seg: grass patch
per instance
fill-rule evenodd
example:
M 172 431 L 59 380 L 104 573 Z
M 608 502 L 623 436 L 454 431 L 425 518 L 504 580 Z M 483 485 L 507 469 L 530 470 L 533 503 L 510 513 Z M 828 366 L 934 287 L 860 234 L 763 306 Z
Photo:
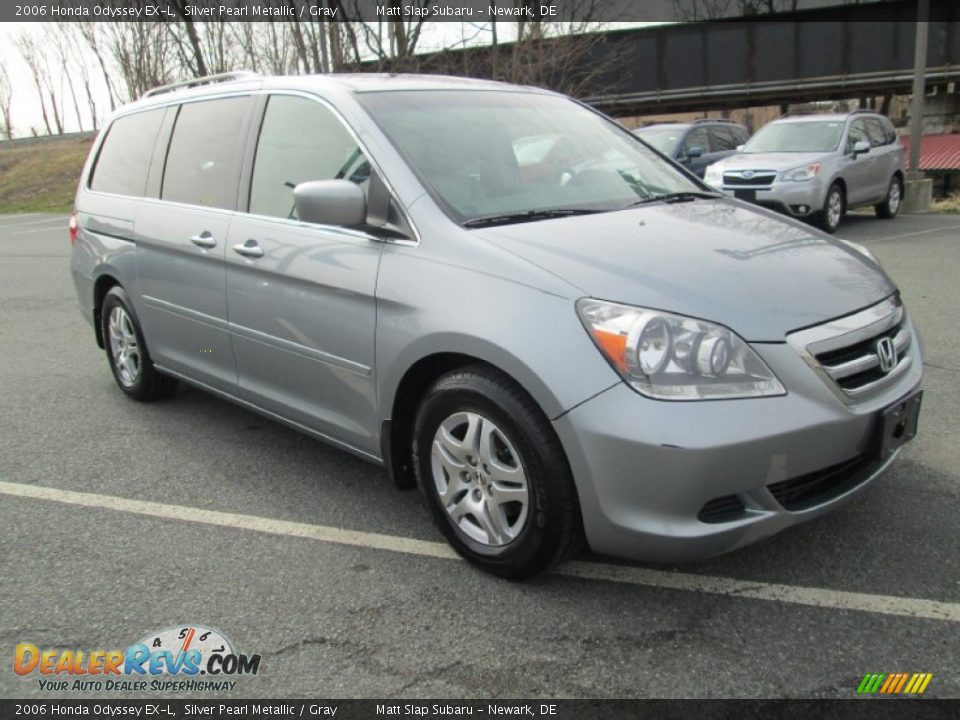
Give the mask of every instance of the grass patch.
M 955 193 L 948 197 L 933 201 L 931 205 L 931 212 L 940 213 L 949 213 L 960 214 L 960 193 Z
M 0 213 L 47 212 L 65 212 L 71 210 L 82 168 L 93 140 L 71 138 L 13 147 L 0 142 Z

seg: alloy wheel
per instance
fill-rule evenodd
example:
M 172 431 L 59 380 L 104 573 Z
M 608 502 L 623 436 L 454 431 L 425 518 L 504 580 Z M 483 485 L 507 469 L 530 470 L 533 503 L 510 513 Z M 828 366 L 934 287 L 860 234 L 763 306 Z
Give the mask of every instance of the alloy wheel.
M 527 520 L 530 496 L 527 476 L 519 455 L 505 433 L 490 419 L 474 412 L 458 412 L 447 417 L 436 430 L 431 451 L 431 468 L 433 480 L 440 501 L 456 528 L 475 542 L 494 548 L 506 546 L 519 536 Z
M 130 317 L 123 307 L 118 305 L 111 310 L 108 321 L 108 340 L 116 374 L 121 383 L 126 387 L 132 387 L 140 376 L 142 360 L 137 336 Z

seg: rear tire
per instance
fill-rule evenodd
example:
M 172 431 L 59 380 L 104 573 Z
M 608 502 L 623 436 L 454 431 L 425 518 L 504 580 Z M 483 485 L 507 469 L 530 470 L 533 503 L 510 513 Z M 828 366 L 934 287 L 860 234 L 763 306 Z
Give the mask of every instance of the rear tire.
M 826 232 L 831 234 L 835 233 L 845 213 L 846 206 L 843 188 L 839 183 L 833 183 L 828 190 L 824 203 L 824 207 L 819 214 L 817 219 L 819 227 Z
M 580 511 L 572 476 L 560 442 L 547 418 L 529 395 L 508 377 L 488 367 L 477 365 L 454 371 L 440 378 L 427 392 L 419 408 L 413 439 L 413 462 L 419 485 L 435 523 L 454 549 L 467 560 L 486 571 L 503 578 L 522 579 L 536 575 L 569 556 L 579 549 L 582 535 Z
M 876 217 L 883 219 L 893 219 L 897 214 L 902 204 L 903 192 L 903 182 L 899 176 L 896 175 L 891 178 L 886 197 L 884 201 L 874 206 Z
M 115 380 L 122 391 L 130 397 L 139 401 L 152 401 L 168 396 L 176 389 L 177 379 L 158 373 L 154 367 L 136 315 L 123 287 L 115 286 L 106 293 L 101 309 L 101 329 L 108 361 Z

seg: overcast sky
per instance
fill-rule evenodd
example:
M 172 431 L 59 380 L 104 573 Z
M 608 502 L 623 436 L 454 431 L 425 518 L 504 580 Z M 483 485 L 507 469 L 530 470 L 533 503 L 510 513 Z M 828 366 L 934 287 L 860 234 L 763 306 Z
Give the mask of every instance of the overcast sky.
M 29 23 L 0 23 L 0 61 L 7 70 L 13 90 L 12 118 L 14 137 L 31 136 L 31 128 L 35 128 L 38 134 L 45 134 L 39 98 L 30 72 L 16 47 L 15 38 L 22 32 L 32 33 L 42 38 L 52 34 L 54 23 L 33 22 Z M 461 29 L 461 23 L 451 22 L 428 22 L 418 47 L 424 50 L 437 49 L 448 46 L 458 41 L 463 32 L 469 37 L 478 33 L 476 28 Z M 109 104 L 102 78 L 98 70 L 92 67 L 93 57 L 87 53 L 91 66 L 90 75 L 99 94 L 95 99 L 100 108 L 108 108 Z M 64 113 L 66 132 L 79 130 L 72 101 L 68 100 Z M 639 26 L 658 23 L 626 22 L 622 23 L 605 23 L 597 29 L 614 29 Z M 88 130 L 93 127 L 85 100 L 80 98 L 83 129 Z M 505 40 L 505 28 L 501 25 L 501 39 Z M 482 41 L 485 35 L 481 32 L 477 37 Z

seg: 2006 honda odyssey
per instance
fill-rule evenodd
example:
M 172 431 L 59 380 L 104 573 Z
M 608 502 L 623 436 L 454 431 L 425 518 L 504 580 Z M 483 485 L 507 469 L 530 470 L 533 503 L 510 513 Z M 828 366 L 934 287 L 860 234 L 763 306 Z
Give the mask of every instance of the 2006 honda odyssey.
M 401 487 L 418 483 L 442 532 L 461 554 L 494 574 L 528 577 L 571 553 L 582 536 L 594 551 L 646 560 L 673 561 L 725 552 L 827 511 L 861 491 L 887 466 L 916 429 L 922 368 L 918 339 L 895 286 L 866 249 L 828 236 L 791 219 L 716 193 L 610 120 L 569 99 L 538 89 L 439 77 L 368 76 L 265 78 L 242 74 L 157 89 L 118 113 L 99 136 L 84 170 L 71 223 L 73 277 L 81 304 L 123 393 L 153 401 L 183 380 L 383 465 Z

